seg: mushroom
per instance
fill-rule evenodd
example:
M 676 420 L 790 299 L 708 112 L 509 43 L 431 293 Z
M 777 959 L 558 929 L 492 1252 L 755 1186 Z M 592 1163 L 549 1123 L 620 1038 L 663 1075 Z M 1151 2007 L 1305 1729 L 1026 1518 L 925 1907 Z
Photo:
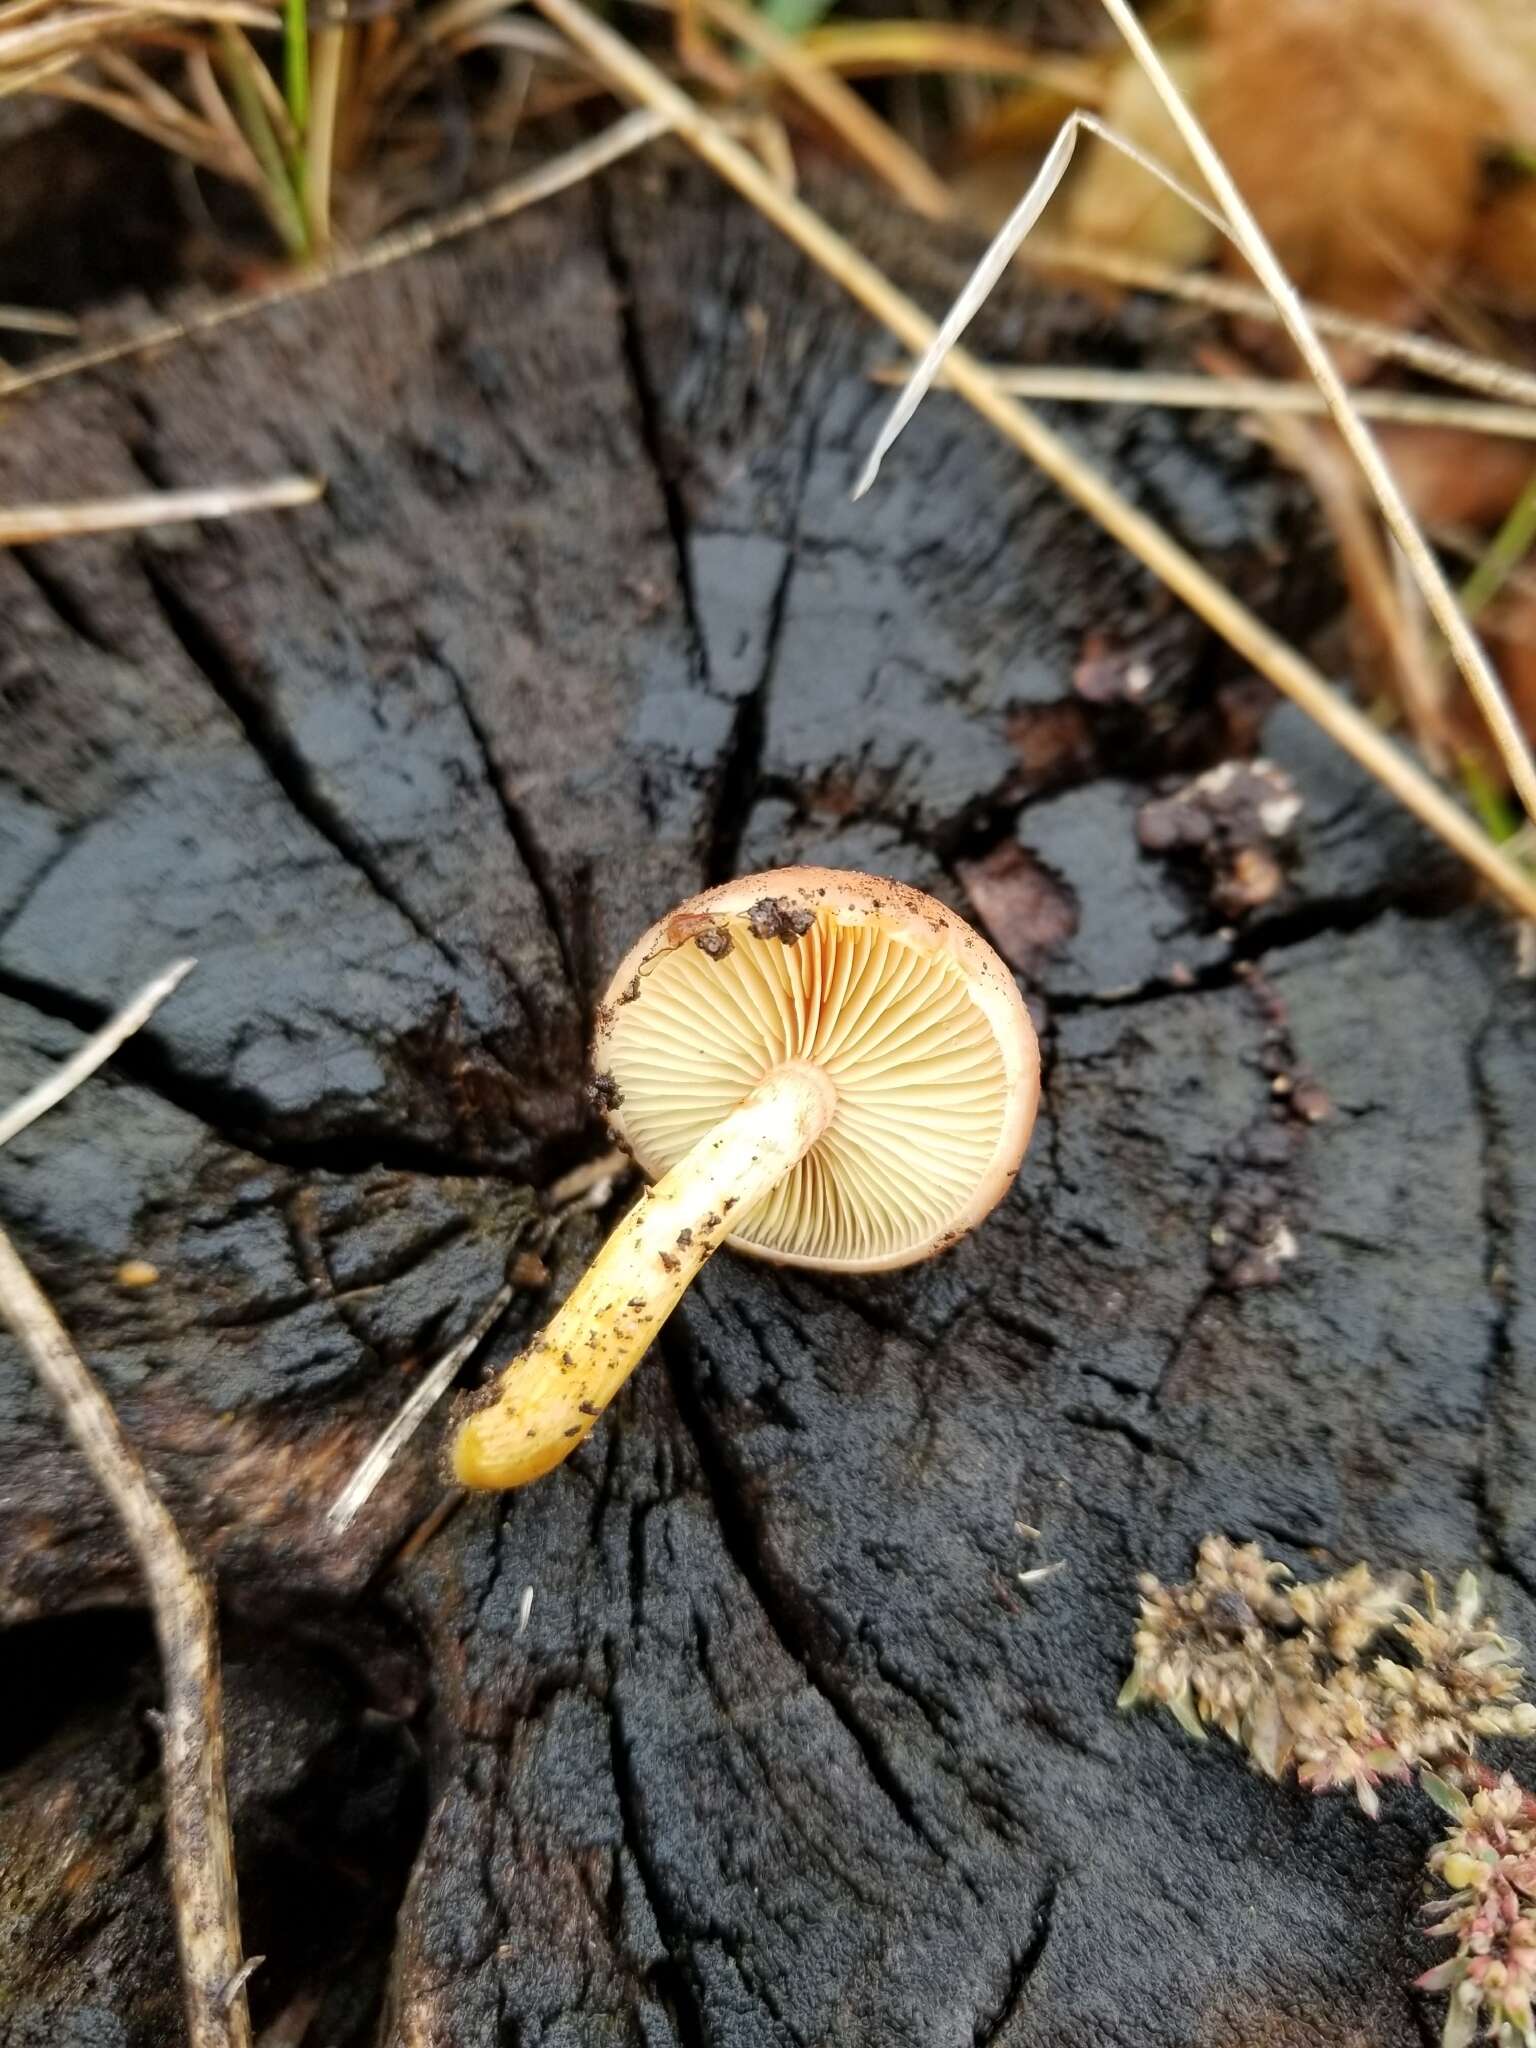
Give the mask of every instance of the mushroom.
M 1032 1129 L 1040 1086 L 1037 1038 L 1011 973 L 975 931 L 935 899 L 897 882 L 835 869 L 789 868 L 743 878 L 699 894 L 646 933 L 620 965 L 597 1019 L 593 1091 L 618 1137 L 654 1182 L 618 1226 L 547 1327 L 504 1371 L 458 1432 L 452 1457 L 458 1480 L 474 1488 L 513 1488 L 550 1472 L 588 1435 L 705 1262 L 722 1244 L 775 1263 L 846 1274 L 902 1267 L 944 1249 L 982 1220 L 1012 1184 Z

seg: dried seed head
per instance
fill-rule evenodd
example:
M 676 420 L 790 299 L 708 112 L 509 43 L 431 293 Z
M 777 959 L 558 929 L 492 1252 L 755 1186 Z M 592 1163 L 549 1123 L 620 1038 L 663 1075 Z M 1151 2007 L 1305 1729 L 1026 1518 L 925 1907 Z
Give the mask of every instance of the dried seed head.
M 1147 1697 L 1166 1705 L 1191 1733 L 1212 1724 L 1246 1749 L 1256 1768 L 1274 1777 L 1294 1768 L 1300 1781 L 1317 1791 L 1348 1789 L 1374 1814 L 1381 1782 L 1404 1779 L 1422 1764 L 1468 1760 L 1479 1738 L 1536 1734 L 1536 1706 L 1517 1697 L 1524 1678 L 1513 1644 L 1480 1615 L 1477 1581 L 1465 1574 L 1450 1608 L 1441 1607 L 1432 1581 L 1425 1579 L 1423 1609 L 1405 1605 L 1406 1580 L 1376 1577 L 1364 1563 L 1328 1579 L 1280 1588 L 1284 1570 L 1253 1547 L 1210 1536 L 1200 1546 L 1194 1579 L 1173 1589 L 1144 1578 L 1133 1669 L 1122 1694 L 1122 1705 Z M 1411 1655 L 1411 1661 L 1361 1655 L 1390 1626 Z

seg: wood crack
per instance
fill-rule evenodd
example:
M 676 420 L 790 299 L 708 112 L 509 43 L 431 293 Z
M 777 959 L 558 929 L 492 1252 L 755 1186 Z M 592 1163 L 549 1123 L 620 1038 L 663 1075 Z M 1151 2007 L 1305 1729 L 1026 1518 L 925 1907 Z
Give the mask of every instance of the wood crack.
M 1483 1418 L 1476 1459 L 1468 1476 L 1468 1494 L 1474 1511 L 1479 1541 L 1490 1564 L 1536 1599 L 1536 1578 L 1512 1555 L 1505 1540 L 1504 1521 L 1489 1460 L 1505 1428 L 1505 1405 L 1517 1396 L 1512 1335 L 1510 1264 L 1513 1245 L 1509 1142 L 1487 1069 L 1487 1043 L 1500 1018 L 1496 1008 L 1484 1021 L 1471 1041 L 1468 1057 L 1471 1086 L 1482 1135 L 1483 1232 L 1486 1247 L 1485 1276 L 1493 1311 L 1480 1405 Z
M 440 642 L 424 634 L 417 639 L 420 654 L 439 668 L 452 687 L 466 726 L 476 746 L 487 783 L 497 803 L 511 844 L 532 886 L 571 991 L 579 1001 L 587 997 L 576 946 L 561 910 L 559 895 L 550 864 L 533 827 L 496 762 L 487 731 L 474 706 L 464 675 L 448 658 Z
M 633 1868 L 667 1958 L 646 1973 L 669 2013 L 683 2048 L 705 2048 L 709 2038 L 697 1989 L 686 1959 L 694 1935 L 679 1920 L 649 1854 L 630 1746 L 624 1731 L 616 1651 L 610 1641 L 605 1648 L 608 1676 L 604 1705 L 609 1730 L 612 1779 L 620 1817 L 622 1854 L 616 1860 L 620 1887 L 626 1865 Z
M 802 1671 L 860 1754 L 870 1775 L 904 1829 L 943 1865 L 952 1863 L 944 1841 L 923 1816 L 880 1744 L 878 1736 L 860 1718 L 809 1643 L 764 1568 L 754 1524 L 743 1512 L 720 1453 L 720 1447 L 691 1382 L 690 1357 L 677 1351 L 678 1338 L 664 1329 L 657 1348 L 665 1361 L 681 1418 L 694 1443 L 726 1550 L 754 1597 L 782 1650 Z M 961 1867 L 957 1867 L 962 1880 L 975 1891 L 974 1879 Z
M 194 667 L 239 726 L 273 780 L 298 813 L 398 916 L 456 972 L 464 965 L 460 955 L 415 909 L 387 877 L 377 860 L 318 785 L 313 772 L 276 717 L 240 675 L 236 663 L 212 627 L 175 584 L 153 552 L 145 548 L 139 552 L 146 582 L 174 637 Z
M 1003 2048 L 1007 2031 L 1018 2013 L 1031 1979 L 1039 1967 L 1052 1934 L 1058 1890 L 1058 1883 L 1052 1879 L 1040 1899 L 1027 1945 L 1012 1963 L 998 2003 L 991 2011 L 978 2017 L 972 2036 L 973 2048 Z
M 635 306 L 636 284 L 608 195 L 600 181 L 592 190 L 598 242 L 616 296 L 620 344 L 634 402 L 641 443 L 661 497 L 667 530 L 671 541 L 678 590 L 688 628 L 691 662 L 695 676 L 706 681 L 709 672 L 708 649 L 697 602 L 689 545 L 690 523 L 688 512 L 665 442 L 665 413 L 646 352 L 644 336 Z

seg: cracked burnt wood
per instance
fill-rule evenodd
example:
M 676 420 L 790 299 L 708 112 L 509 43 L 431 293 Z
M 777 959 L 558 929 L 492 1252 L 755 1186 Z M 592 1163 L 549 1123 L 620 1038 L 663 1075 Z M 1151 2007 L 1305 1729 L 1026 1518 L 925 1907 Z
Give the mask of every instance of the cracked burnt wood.
M 316 2022 L 325 2043 L 691 2048 L 1414 2045 L 1433 2024 L 1411 1995 L 1426 1812 L 1393 1798 L 1382 1821 L 1257 1782 L 1231 1753 L 1114 1711 L 1141 1568 L 1181 1577 L 1204 1530 L 1256 1537 L 1283 1559 L 1479 1568 L 1516 1633 L 1536 1628 L 1534 1006 L 1496 921 L 1463 903 L 1435 852 L 1292 715 L 1259 702 L 1189 619 L 948 399 L 931 400 L 865 506 L 846 491 L 882 399 L 862 376 L 881 345 L 770 233 L 698 176 L 661 157 L 462 246 L 17 412 L 0 447 L 0 491 L 17 498 L 315 467 L 331 479 L 323 505 L 197 533 L 18 552 L 0 563 L 0 1094 L 24 1085 L 153 967 L 193 949 L 200 969 L 112 1068 L 0 1156 L 0 1205 L 218 1577 L 264 1719 L 257 1749 L 334 1755 L 300 1712 L 317 1643 L 353 1690 L 343 1725 L 419 1743 L 424 1775 L 376 1758 L 368 1796 L 420 1831 L 407 1885 L 382 1851 L 329 1951 L 286 1912 L 250 1801 L 236 1803 L 258 2018 L 295 2010 L 331 1977 L 389 1988 Z M 322 1510 L 415 1371 L 494 1291 L 537 1189 L 601 1142 L 580 1092 L 592 999 L 637 929 L 704 880 L 798 857 L 893 871 L 984 917 L 1023 965 L 1046 1033 L 1047 1106 L 1018 1188 L 977 1236 L 925 1269 L 839 1283 L 717 1260 L 590 1445 L 527 1494 L 474 1501 L 401 1569 L 388 1560 L 438 1496 L 429 1428 L 340 1545 Z M 135 1599 L 115 1530 L 12 1352 L 0 1357 L 0 1607 L 20 1659 L 52 1628 L 88 1631 L 70 1669 L 124 1669 L 63 1728 L 11 1726 L 0 1833 L 21 1843 L 51 1815 L 64 1843 L 0 1903 L 37 1933 L 0 1946 L 0 2038 L 144 2047 L 167 2040 L 168 1934 L 146 1875 L 156 1822 L 138 1665 L 84 1611 Z M 1312 523 L 1229 425 L 1074 416 L 1095 454 L 1272 617 L 1316 610 Z M 1211 910 L 1205 872 L 1138 849 L 1145 799 L 1259 738 L 1304 796 L 1283 890 L 1232 929 Z M 1119 361 L 1150 339 L 1149 317 L 1028 294 L 989 314 L 988 348 Z M 331 1771 L 296 1762 L 276 1805 L 306 1871 L 358 1870 Z M 902 224 L 864 215 L 856 231 L 936 304 L 959 272 Z M 597 1240 L 589 1218 L 556 1246 L 556 1293 Z M 162 1277 L 126 1293 L 113 1276 L 132 1257 Z

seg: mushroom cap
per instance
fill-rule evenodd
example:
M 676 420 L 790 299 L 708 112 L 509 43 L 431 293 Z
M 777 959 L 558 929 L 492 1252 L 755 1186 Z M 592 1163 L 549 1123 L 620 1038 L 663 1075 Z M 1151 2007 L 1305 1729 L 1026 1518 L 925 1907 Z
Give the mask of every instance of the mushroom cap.
M 803 867 L 759 873 L 707 890 L 654 925 L 626 955 L 599 1010 L 594 1043 L 595 1092 L 616 1135 L 653 1179 L 668 1171 L 773 1069 L 795 1061 L 820 1067 L 836 1085 L 838 1102 L 829 1126 L 779 1187 L 749 1215 L 729 1241 L 739 1251 L 780 1263 L 847 1272 L 897 1267 L 923 1259 L 975 1227 L 1011 1186 L 1032 1130 L 1040 1088 L 1037 1038 L 1012 975 L 987 942 L 944 905 L 908 885 L 855 872 Z

